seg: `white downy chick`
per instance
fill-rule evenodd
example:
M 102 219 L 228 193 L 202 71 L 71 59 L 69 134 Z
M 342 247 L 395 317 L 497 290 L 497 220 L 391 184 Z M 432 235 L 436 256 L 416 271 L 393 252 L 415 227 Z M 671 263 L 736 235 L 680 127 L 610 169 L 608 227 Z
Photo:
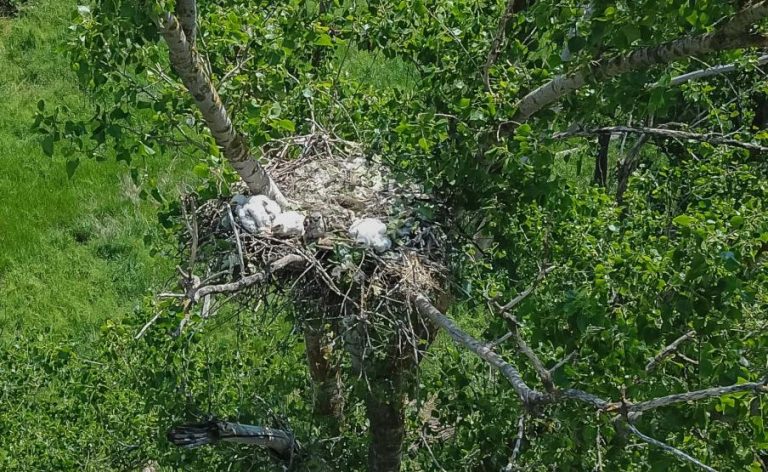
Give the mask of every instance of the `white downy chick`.
M 356 243 L 360 244 L 366 247 L 373 248 L 377 253 L 381 253 L 390 249 L 392 243 L 390 239 L 387 235 L 387 227 L 383 222 L 375 218 L 364 218 L 355 220 L 349 230 L 349 235 L 354 239 Z
M 281 209 L 277 203 L 265 196 L 259 195 L 248 197 L 241 195 L 236 195 L 231 201 L 237 205 L 237 213 L 242 227 L 247 231 L 251 233 L 265 232 L 269 230 L 275 217 L 281 213 Z
M 295 211 L 287 211 L 276 216 L 272 224 L 272 232 L 276 237 L 287 238 L 301 237 L 304 233 L 304 225 L 305 217 L 302 213 Z

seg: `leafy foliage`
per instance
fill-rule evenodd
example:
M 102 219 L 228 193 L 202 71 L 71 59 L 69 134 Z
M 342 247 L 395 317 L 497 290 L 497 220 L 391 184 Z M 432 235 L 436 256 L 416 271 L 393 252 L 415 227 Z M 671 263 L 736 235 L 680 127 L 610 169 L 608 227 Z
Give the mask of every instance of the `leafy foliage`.
M 745 152 L 701 144 L 652 141 L 643 151 L 644 164 L 634 176 L 620 206 L 615 203 L 611 190 L 587 185 L 583 176 L 594 151 L 581 143 L 570 149 L 552 134 L 577 122 L 586 126 L 618 123 L 683 122 L 693 129 L 766 139 L 752 128 L 765 87 L 750 59 L 730 52 L 628 73 L 616 78 L 593 77 L 592 83 L 505 135 L 504 121 L 515 114 L 518 98 L 555 76 L 588 66 L 592 61 L 691 34 L 711 31 L 716 21 L 737 11 L 736 2 L 642 1 L 597 2 L 539 1 L 514 14 L 507 25 L 506 42 L 484 80 L 483 67 L 506 1 L 334 2 L 325 13 L 310 3 L 233 0 L 201 4 L 201 48 L 209 58 L 212 76 L 241 130 L 256 148 L 270 140 L 309 130 L 308 116 L 347 138 L 363 142 L 407 179 L 415 180 L 463 217 L 454 237 L 465 253 L 458 271 L 466 298 L 454 311 L 484 339 L 497 339 L 508 329 L 486 309 L 484 300 L 510 297 L 530 284 L 544 261 L 558 266 L 541 287 L 515 310 L 526 338 L 549 366 L 573 351 L 576 359 L 558 371 L 554 382 L 561 387 L 580 387 L 603 397 L 639 400 L 712 386 L 759 380 L 765 376 L 768 228 L 765 162 Z M 90 92 L 97 105 L 93 118 L 76 120 L 63 108 L 53 110 L 42 102 L 34 125 L 44 133 L 43 150 L 50 154 L 57 145 L 85 155 L 133 162 L 182 145 L 202 183 L 199 192 L 212 196 L 234 180 L 179 85 L 169 75 L 165 50 L 157 38 L 155 15 L 166 5 L 102 0 L 78 11 L 68 50 L 82 87 Z M 661 450 L 627 446 L 629 439 L 613 428 L 611 418 L 565 404 L 538 415 L 524 413 L 512 391 L 465 355 L 439 342 L 421 371 L 419 401 L 437 403 L 433 416 L 452 431 L 446 440 L 429 442 L 427 433 L 416 438 L 405 468 L 418 471 L 437 463 L 462 469 L 492 470 L 505 466 L 515 445 L 519 415 L 528 414 L 518 467 L 538 469 L 662 470 L 685 467 Z M 753 396 L 733 395 L 708 402 L 645 413 L 637 426 L 718 468 L 759 470 L 768 448 L 764 404 Z M 289 418 L 309 418 L 300 357 L 290 349 L 270 359 L 265 381 L 250 384 L 269 403 L 297 399 L 285 408 Z M 670 77 L 705 60 L 740 63 L 737 74 L 668 88 Z M 360 467 L 357 434 L 364 426 L 356 404 L 338 443 L 350 446 L 349 456 L 324 450 L 315 457 L 332 458 L 348 468 Z M 222 371 L 222 394 L 207 397 L 221 413 L 233 413 L 230 395 L 256 376 L 240 365 Z M 649 373 L 645 364 L 668 343 L 693 329 L 697 339 Z M 147 378 L 176 367 L 157 359 L 140 363 Z M 132 173 L 147 195 L 165 203 L 154 182 Z M 465 236 L 479 230 L 494 243 L 482 251 Z M 234 460 L 227 452 L 202 452 L 213 466 Z M 616 160 L 635 142 L 627 139 L 610 147 Z M 317 437 L 308 421 L 295 425 L 300 437 Z M 158 336 L 146 356 L 160 356 L 165 343 Z M 214 352 L 218 363 L 234 363 L 226 349 Z M 258 336 L 250 336 L 254 359 L 262 355 Z M 537 383 L 536 373 L 519 362 L 528 383 Z M 511 345 L 497 348 L 509 359 L 519 358 Z M 388 81 L 373 69 L 401 70 Z M 411 432 L 422 430 L 414 407 Z M 187 366 L 174 375 L 190 375 Z

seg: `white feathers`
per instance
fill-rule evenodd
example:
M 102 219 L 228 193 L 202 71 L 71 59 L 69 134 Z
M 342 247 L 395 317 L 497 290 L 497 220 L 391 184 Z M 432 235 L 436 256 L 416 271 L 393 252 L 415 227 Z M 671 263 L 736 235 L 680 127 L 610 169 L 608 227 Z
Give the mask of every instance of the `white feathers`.
M 305 216 L 301 213 L 294 211 L 287 211 L 276 216 L 272 224 L 272 231 L 275 236 L 285 238 L 301 237 L 304 233 L 304 226 Z
M 232 199 L 232 203 L 236 204 L 237 215 L 243 228 L 250 233 L 267 232 L 271 227 L 275 218 L 281 213 L 281 209 L 277 203 L 265 196 L 261 195 L 257 195 L 249 197 L 242 195 L 237 195 Z
M 259 195 L 248 197 L 241 195 L 235 195 L 230 202 L 236 205 L 237 217 L 243 229 L 254 234 L 272 232 L 276 237 L 287 238 L 301 237 L 304 232 L 304 224 L 305 216 L 301 213 L 294 211 L 282 212 L 280 207 L 277 203 L 265 196 Z
M 387 251 L 391 246 L 391 241 L 387 235 L 387 228 L 385 224 L 379 220 L 374 218 L 356 219 L 349 229 L 349 236 L 354 239 L 356 243 L 360 244 L 366 247 L 373 248 L 376 252 L 381 253 Z

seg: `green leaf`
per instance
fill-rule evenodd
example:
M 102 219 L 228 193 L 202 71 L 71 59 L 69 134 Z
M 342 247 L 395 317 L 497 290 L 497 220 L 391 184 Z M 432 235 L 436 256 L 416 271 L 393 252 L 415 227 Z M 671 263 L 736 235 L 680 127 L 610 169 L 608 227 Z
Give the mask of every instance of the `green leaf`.
M 690 216 L 686 215 L 681 215 L 673 219 L 673 223 L 678 226 L 681 227 L 689 227 L 694 223 L 696 222 L 696 219 Z
M 43 151 L 48 157 L 52 157 L 53 156 L 54 148 L 54 139 L 53 135 L 48 135 L 43 139 L 42 143 L 42 147 Z
M 80 159 L 75 159 L 67 161 L 66 166 L 66 172 L 69 179 L 71 179 L 74 175 L 80 163 Z
M 332 39 L 329 35 L 324 33 L 323 35 L 322 33 L 314 43 L 315 45 L 319 46 L 328 47 L 332 47 L 333 43 Z
M 296 128 L 294 122 L 290 120 L 286 119 L 279 120 L 274 120 L 271 124 L 274 128 L 291 132 L 295 132 Z
M 198 163 L 200 164 L 195 165 L 193 169 L 193 173 L 197 176 L 201 178 L 209 177 L 210 173 L 210 169 L 208 165 L 203 163 Z

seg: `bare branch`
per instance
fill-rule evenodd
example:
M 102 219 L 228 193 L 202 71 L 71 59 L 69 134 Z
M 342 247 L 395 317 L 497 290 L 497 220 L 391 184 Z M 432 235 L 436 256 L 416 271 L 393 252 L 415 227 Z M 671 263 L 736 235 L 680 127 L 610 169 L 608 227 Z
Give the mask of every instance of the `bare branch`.
M 742 392 L 768 393 L 768 387 L 766 383 L 767 379 L 765 379 L 761 382 L 740 384 L 721 387 L 717 387 L 678 394 L 670 395 L 634 404 L 628 405 L 627 411 L 637 413 L 655 409 L 675 404 L 709 399 Z
M 550 266 L 541 270 L 532 284 L 522 292 L 505 305 L 498 307 L 503 312 L 507 312 L 511 310 L 527 298 L 544 279 L 548 274 L 555 270 L 556 266 Z
M 722 145 L 740 148 L 752 151 L 761 152 L 768 152 L 768 147 L 753 143 L 745 142 L 730 138 L 718 133 L 712 133 L 702 134 L 672 129 L 643 127 L 638 128 L 623 126 L 612 126 L 586 130 L 577 130 L 559 133 L 552 136 L 556 139 L 562 139 L 574 136 L 581 137 L 588 137 L 597 134 L 607 134 L 630 133 L 645 135 L 653 135 L 671 139 L 688 140 L 703 142 L 715 145 Z
M 510 458 L 507 465 L 502 469 L 502 472 L 511 472 L 517 469 L 517 466 L 514 464 L 517 458 L 520 453 L 523 440 L 524 442 L 525 434 L 526 414 L 521 414 L 518 420 L 518 431 Z
M 717 470 L 710 467 L 682 451 L 646 435 L 641 432 L 632 424 L 627 424 L 628 430 L 645 442 L 661 449 L 673 455 L 679 459 L 691 463 L 708 472 L 717 472 Z
M 552 375 L 558 370 L 573 359 L 576 356 L 577 352 L 573 351 L 561 360 L 548 370 L 550 374 L 551 375 Z
M 630 177 L 638 165 L 639 161 L 638 157 L 643 146 L 647 143 L 650 138 L 651 137 L 643 133 L 627 154 L 619 164 L 616 195 L 616 199 L 619 204 L 623 203 L 623 196 L 626 191 Z
M 695 337 L 696 333 L 693 329 L 671 343 L 649 361 L 645 368 L 646 372 L 650 372 L 656 365 L 677 351 L 678 347 L 683 343 Z
M 509 315 L 505 314 L 505 318 L 507 318 L 511 325 L 511 330 L 516 340 L 519 350 L 528 358 L 541 380 L 546 390 L 551 393 L 555 392 L 555 387 L 552 381 L 551 375 L 537 355 L 530 347 L 523 338 L 519 329 L 520 326 L 517 320 Z
M 242 278 L 234 282 L 217 285 L 198 286 L 191 288 L 188 295 L 189 299 L 196 303 L 204 297 L 212 294 L 229 293 L 235 293 L 259 283 L 266 281 L 270 273 L 278 271 L 285 268 L 289 265 L 305 261 L 304 258 L 298 255 L 287 255 L 276 261 L 270 265 L 269 271 L 259 272 Z
M 167 13 L 161 26 L 161 32 L 169 48 L 171 64 L 192 96 L 202 115 L 211 133 L 227 159 L 253 193 L 266 195 L 274 200 L 282 207 L 287 207 L 289 203 L 263 167 L 253 158 L 245 137 L 235 130 L 227 111 L 203 66 L 204 62 L 188 40 L 178 20 L 174 15 Z
M 734 63 L 729 64 L 719 65 L 694 71 L 677 76 L 671 79 L 668 85 L 677 86 L 689 81 L 697 80 L 714 76 L 730 73 L 738 70 L 739 65 Z M 768 63 L 768 55 L 761 55 L 756 61 L 759 66 Z
M 136 340 L 140 339 L 144 335 L 151 325 L 155 323 L 160 316 L 160 313 L 156 313 L 154 317 L 149 320 L 141 329 L 135 337 L 134 339 Z
M 729 21 L 713 32 L 694 36 L 688 36 L 659 45 L 637 49 L 629 53 L 612 58 L 601 59 L 590 65 L 582 67 L 569 74 L 560 75 L 532 91 L 520 100 L 517 105 L 518 111 L 509 122 L 503 124 L 499 133 L 504 135 L 512 133 L 517 125 L 526 121 L 534 114 L 543 109 L 548 107 L 584 85 L 592 78 L 603 80 L 636 70 L 669 63 L 683 58 L 728 50 L 764 46 L 768 43 L 768 37 L 748 32 L 749 27 L 768 15 L 768 1 L 760 1 L 739 12 Z
M 418 294 L 412 299 L 419 314 L 429 319 L 436 325 L 447 332 L 454 342 L 470 350 L 498 370 L 507 378 L 518 395 L 526 406 L 531 406 L 544 401 L 547 397 L 543 394 L 530 388 L 524 381 L 516 368 L 502 359 L 499 355 L 463 331 L 451 320 L 434 307 L 424 295 Z

